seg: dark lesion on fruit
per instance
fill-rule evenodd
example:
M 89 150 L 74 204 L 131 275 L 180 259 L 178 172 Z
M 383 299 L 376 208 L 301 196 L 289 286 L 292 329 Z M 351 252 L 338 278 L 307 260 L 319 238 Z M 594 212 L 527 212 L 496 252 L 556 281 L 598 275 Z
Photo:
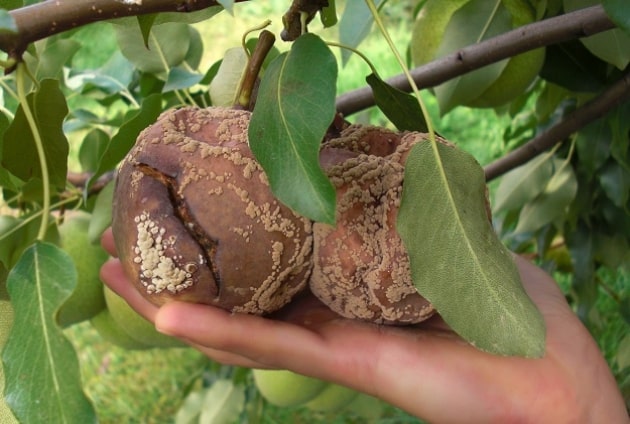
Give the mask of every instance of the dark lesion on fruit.
M 207 263 L 214 279 L 217 289 L 217 295 L 221 294 L 222 282 L 220 272 L 215 259 L 218 249 L 219 241 L 209 236 L 199 224 L 192 213 L 189 209 L 185 199 L 179 192 L 177 188 L 177 181 L 175 177 L 170 176 L 146 163 L 136 163 L 134 167 L 146 176 L 154 179 L 162 184 L 166 187 L 170 202 L 173 207 L 175 217 L 181 221 L 182 225 L 191 237 L 201 248 L 203 258 L 205 263 Z

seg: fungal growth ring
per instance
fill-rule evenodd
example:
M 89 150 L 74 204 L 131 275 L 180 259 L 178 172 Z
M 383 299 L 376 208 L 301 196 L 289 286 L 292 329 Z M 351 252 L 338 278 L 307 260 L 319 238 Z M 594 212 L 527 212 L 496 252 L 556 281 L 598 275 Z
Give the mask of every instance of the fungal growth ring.
M 435 313 L 432 305 L 417 292 L 411 280 L 408 255 L 395 229 L 395 222 L 402 189 L 405 159 L 412 145 L 426 140 L 422 133 L 397 133 L 377 127 L 348 126 L 321 146 L 320 164 L 337 190 L 337 223 L 335 227 L 310 221 L 278 202 L 271 191 L 264 172 L 249 149 L 247 137 L 250 111 L 212 107 L 207 109 L 185 108 L 165 112 L 154 124 L 143 131 L 119 169 L 115 190 L 112 225 L 117 249 L 126 273 L 143 296 L 158 306 L 171 299 L 218 306 L 227 310 L 262 315 L 278 310 L 302 290 L 309 290 L 339 315 L 378 323 L 403 324 L 420 322 Z

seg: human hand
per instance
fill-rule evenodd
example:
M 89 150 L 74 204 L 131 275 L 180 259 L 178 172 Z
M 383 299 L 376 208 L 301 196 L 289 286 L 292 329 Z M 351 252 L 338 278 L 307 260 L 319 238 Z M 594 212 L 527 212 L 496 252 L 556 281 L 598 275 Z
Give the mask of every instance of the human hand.
M 178 337 L 218 362 L 248 367 L 285 369 L 347 386 L 382 399 L 428 421 L 442 423 L 475 422 L 628 423 L 627 411 L 614 379 L 594 341 L 570 309 L 554 281 L 544 272 L 522 258 L 515 257 L 525 288 L 542 313 L 547 325 L 546 352 L 542 359 L 496 356 L 478 350 L 453 333 L 438 316 L 416 326 L 400 327 L 378 325 L 340 318 L 311 295 L 305 294 L 274 315 L 273 319 L 229 312 L 210 306 L 173 301 L 159 308 L 146 301 L 128 281 L 118 260 L 113 258 L 101 269 L 101 279 L 141 314 L 154 323 L 159 331 Z M 115 255 L 111 230 L 103 235 L 103 246 Z

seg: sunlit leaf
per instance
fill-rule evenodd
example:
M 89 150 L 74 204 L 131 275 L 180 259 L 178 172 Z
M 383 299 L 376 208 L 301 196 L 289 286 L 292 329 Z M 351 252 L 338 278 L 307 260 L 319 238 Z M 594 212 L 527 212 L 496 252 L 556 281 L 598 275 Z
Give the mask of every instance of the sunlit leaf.
M 454 13 L 446 28 L 442 42 L 436 54 L 438 58 L 454 52 L 462 48 L 508 31 L 512 29 L 512 18 L 508 10 L 499 1 L 471 0 Z M 440 106 L 440 113 L 445 114 L 455 106 L 465 104 L 475 99 L 487 89 L 501 74 L 507 63 L 506 59 L 450 80 L 434 89 Z
M 232 106 L 235 104 L 236 94 L 240 85 L 241 79 L 248 62 L 248 55 L 242 47 L 236 47 L 227 50 L 224 55 L 223 59 L 216 75 L 212 80 L 208 88 L 209 93 L 213 106 Z
M 117 132 L 111 139 L 100 159 L 98 169 L 90 179 L 86 186 L 86 190 L 105 172 L 114 168 L 120 162 L 135 143 L 137 137 L 143 129 L 155 122 L 162 110 L 162 97 L 157 93 L 146 98 L 143 102 L 140 110 L 132 110 L 126 115 L 124 123 L 120 127 Z
M 245 390 L 243 386 L 235 385 L 231 380 L 225 379 L 221 379 L 214 382 L 206 392 L 204 398 L 203 406 L 199 420 L 200 423 L 218 424 L 231 424 L 238 421 L 239 415 L 243 411 L 245 404 Z
M 67 160 L 69 149 L 68 142 L 62 129 L 63 121 L 68 112 L 65 96 L 61 91 L 57 80 L 47 79 L 40 82 L 39 90 L 26 98 L 33 114 L 42 139 L 51 185 L 60 189 L 65 186 L 67 169 Z M 35 178 L 41 179 L 42 172 L 34 139 L 23 110 L 20 105 L 9 128 L 5 131 L 2 156 L 2 165 L 14 175 L 25 181 Z
M 53 42 L 49 42 L 44 50 L 38 55 L 38 59 L 35 67 L 31 66 L 32 69 L 35 69 L 35 76 L 37 80 L 49 79 L 61 79 L 63 69 L 81 46 L 80 42 L 70 39 L 60 39 Z
M 279 56 L 268 67 L 261 82 L 256 103 L 249 126 L 249 140 L 251 149 L 265 171 L 274 194 L 284 203 L 300 214 L 318 222 L 334 223 L 335 217 L 335 190 L 319 165 L 319 146 L 334 116 L 337 68 L 334 56 L 320 38 L 312 34 L 305 34 L 294 42 L 290 51 Z
M 396 225 L 410 257 L 412 278 L 419 293 L 431 301 L 450 327 L 465 339 L 482 350 L 504 355 L 519 355 L 538 358 L 544 353 L 545 339 L 545 326 L 540 314 L 523 289 L 518 271 L 508 250 L 501 244 L 488 218 L 485 203 L 485 177 L 480 165 L 469 154 L 447 146 L 426 142 L 413 146 L 406 163 L 403 195 Z
M 374 74 L 370 74 L 366 78 L 367 83 L 370 85 L 377 105 L 381 110 L 396 127 L 400 131 L 414 131 L 427 132 L 427 127 L 426 122 L 420 106 L 416 97 L 393 87 Z
M 76 285 L 77 277 L 71 258 L 59 248 L 50 244 L 38 242 L 26 251 L 9 275 L 7 285 L 15 312 L 13 329 L 2 355 L 6 380 L 5 394 L 7 402 L 19 420 L 26 423 L 72 423 L 83 424 L 96 422 L 95 411 L 82 390 L 78 361 L 73 347 L 56 324 L 54 318 L 57 309 L 70 294 Z
M 186 396 L 183 403 L 177 412 L 175 418 L 175 424 L 195 424 L 199 423 L 199 417 L 203 407 L 205 391 L 193 391 Z

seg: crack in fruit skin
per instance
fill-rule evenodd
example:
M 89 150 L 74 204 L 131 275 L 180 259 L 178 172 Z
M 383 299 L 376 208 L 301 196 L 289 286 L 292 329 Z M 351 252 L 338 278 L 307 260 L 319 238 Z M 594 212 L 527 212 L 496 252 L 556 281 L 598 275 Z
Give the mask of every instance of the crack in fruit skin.
M 176 216 L 182 223 L 184 227 L 189 233 L 192 239 L 198 243 L 201 249 L 203 257 L 200 261 L 201 264 L 208 264 L 217 287 L 219 297 L 222 284 L 220 272 L 215 262 L 215 258 L 219 242 L 206 233 L 194 218 L 189 209 L 185 200 L 178 192 L 176 179 L 168 176 L 147 164 L 140 163 L 135 166 L 145 175 L 154 178 L 166 187 Z M 176 286 L 176 290 L 180 291 L 192 285 L 191 275 L 193 272 L 188 271 L 186 274 L 187 280 L 181 286 Z M 187 268 L 197 267 L 192 261 L 187 264 Z M 152 285 L 155 286 L 155 282 L 147 286 L 148 291 Z M 168 286 L 167 286 L 170 292 L 176 292 Z M 155 290 L 159 293 L 160 290 Z

